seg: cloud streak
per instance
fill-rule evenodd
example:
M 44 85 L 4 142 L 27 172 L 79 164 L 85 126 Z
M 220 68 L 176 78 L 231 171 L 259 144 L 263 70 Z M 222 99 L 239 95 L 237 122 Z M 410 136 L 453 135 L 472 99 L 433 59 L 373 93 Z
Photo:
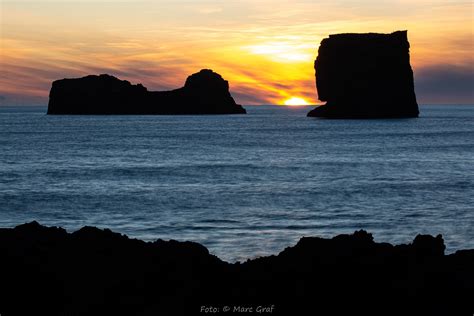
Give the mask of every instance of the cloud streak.
M 415 72 L 415 88 L 419 103 L 432 104 L 440 104 L 453 103 L 454 99 L 456 103 L 463 104 L 474 104 L 474 66 L 471 64 L 466 66 L 452 65 L 439 65 L 422 68 Z

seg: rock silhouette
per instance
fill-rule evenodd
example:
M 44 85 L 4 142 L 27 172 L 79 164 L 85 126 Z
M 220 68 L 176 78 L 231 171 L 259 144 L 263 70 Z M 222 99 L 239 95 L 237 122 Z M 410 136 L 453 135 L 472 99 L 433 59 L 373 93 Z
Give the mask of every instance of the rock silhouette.
M 54 81 L 51 88 L 47 114 L 183 114 L 246 114 L 245 109 L 236 103 L 230 93 L 228 81 L 224 80 L 220 75 L 208 69 L 204 69 L 188 77 L 184 87 L 169 91 L 148 91 L 142 84 L 133 85 L 129 82 L 106 74 L 98 75 L 92 75 L 75 79 L 65 79 Z
M 450 255 L 444 255 L 445 246 L 441 236 L 418 235 L 411 244 L 394 246 L 390 244 L 374 242 L 371 234 L 360 230 L 351 235 L 340 235 L 330 239 L 311 237 L 301 239 L 295 246 L 287 248 L 278 255 L 249 260 L 244 263 L 227 263 L 212 255 L 202 245 L 191 242 L 164 241 L 146 242 L 129 238 L 123 235 L 87 226 L 70 234 L 61 228 L 47 227 L 33 222 L 10 229 L 0 229 L 0 315 L 192 315 L 215 314 L 241 314 L 243 310 L 256 314 L 297 315 L 471 315 L 474 310 L 472 299 L 474 292 L 474 250 L 463 250 Z
M 342 34 L 332 35 L 322 40 L 314 66 L 316 74 L 316 83 L 319 99 L 323 101 L 327 101 L 325 105 L 319 106 L 308 113 L 309 117 L 343 118 L 396 118 L 417 117 L 419 113 L 414 87 L 413 71 L 410 65 L 409 52 L 409 43 L 407 37 L 407 31 L 398 31 L 390 34 L 369 33 L 365 34 Z

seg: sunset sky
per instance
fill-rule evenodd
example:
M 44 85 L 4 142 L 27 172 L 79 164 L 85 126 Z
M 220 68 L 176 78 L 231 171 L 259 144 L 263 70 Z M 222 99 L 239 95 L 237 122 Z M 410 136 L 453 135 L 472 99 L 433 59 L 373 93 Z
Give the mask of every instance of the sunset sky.
M 370 0 L 322 0 L 318 1 L 300 0 L 241 0 L 211 1 L 194 0 L 116 1 L 69 0 L 53 1 L 0 0 L 0 50 L 0 105 L 46 105 L 51 82 L 57 79 L 103 73 L 108 73 L 135 83 L 141 83 L 151 90 L 173 89 L 182 86 L 187 76 L 204 68 L 211 68 L 229 81 L 233 95 L 240 104 L 284 104 L 287 99 L 300 98 L 311 104 L 317 104 L 313 64 L 320 41 L 329 34 L 352 32 L 391 32 L 397 30 L 407 30 L 411 47 L 411 60 L 415 75 L 415 86 L 419 103 L 461 104 L 473 103 L 474 68 L 473 9 L 472 1 L 430 0 L 400 0 L 396 1 Z

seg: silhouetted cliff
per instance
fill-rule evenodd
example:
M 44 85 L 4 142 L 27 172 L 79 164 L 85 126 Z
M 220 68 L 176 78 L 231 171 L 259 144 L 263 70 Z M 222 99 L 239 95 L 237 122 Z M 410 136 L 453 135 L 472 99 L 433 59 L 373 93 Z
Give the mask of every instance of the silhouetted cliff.
M 392 118 L 417 117 L 419 113 L 414 88 L 413 72 L 410 65 L 409 50 L 409 43 L 407 37 L 407 31 L 398 31 L 391 34 L 379 34 L 375 33 L 361 34 L 342 34 L 332 35 L 322 40 L 315 63 L 316 83 L 319 99 L 328 103 L 314 109 L 308 113 L 308 116 L 333 118 Z
M 242 114 L 246 113 L 245 109 L 234 101 L 229 91 L 229 83 L 218 74 L 210 70 L 205 69 L 188 77 L 184 87 L 170 91 L 150 92 L 140 84 L 134 86 L 127 81 L 120 80 L 112 76 L 104 74 L 99 76 L 92 75 L 75 79 L 65 79 L 54 81 L 52 85 L 48 107 L 48 114 Z
M 385 243 L 375 243 L 371 235 L 362 230 L 350 235 L 340 235 L 330 239 L 314 238 L 302 238 L 296 246 L 287 248 L 278 255 L 250 260 L 244 263 L 229 264 L 210 254 L 206 248 L 196 243 L 171 241 L 142 242 L 107 230 L 85 227 L 71 234 L 60 228 L 45 227 L 34 222 L 11 229 L 0 229 L 0 312 L 2 316 L 19 315 L 197 315 L 210 314 L 242 314 L 244 309 L 256 314 L 266 308 L 262 314 L 291 315 L 472 315 L 474 308 L 472 299 L 474 292 L 474 250 L 459 251 L 451 255 L 444 255 L 445 247 L 441 236 L 418 235 L 411 244 L 395 246 Z

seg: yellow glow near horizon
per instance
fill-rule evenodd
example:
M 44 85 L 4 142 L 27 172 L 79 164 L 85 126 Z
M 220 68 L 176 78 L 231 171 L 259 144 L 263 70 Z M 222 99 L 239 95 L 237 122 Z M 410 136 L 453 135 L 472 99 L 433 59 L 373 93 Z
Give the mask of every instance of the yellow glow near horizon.
M 295 97 L 291 97 L 291 98 L 284 101 L 284 105 L 289 106 L 301 106 L 308 105 L 308 102 L 301 98 Z
M 303 62 L 309 60 L 313 57 L 311 53 L 305 51 L 305 49 L 309 49 L 314 50 L 314 45 L 310 45 L 310 47 L 306 47 L 309 45 L 296 44 L 291 42 L 270 42 L 266 43 L 253 45 L 249 47 L 249 51 L 253 54 L 258 55 L 262 55 L 270 59 L 282 62 Z

